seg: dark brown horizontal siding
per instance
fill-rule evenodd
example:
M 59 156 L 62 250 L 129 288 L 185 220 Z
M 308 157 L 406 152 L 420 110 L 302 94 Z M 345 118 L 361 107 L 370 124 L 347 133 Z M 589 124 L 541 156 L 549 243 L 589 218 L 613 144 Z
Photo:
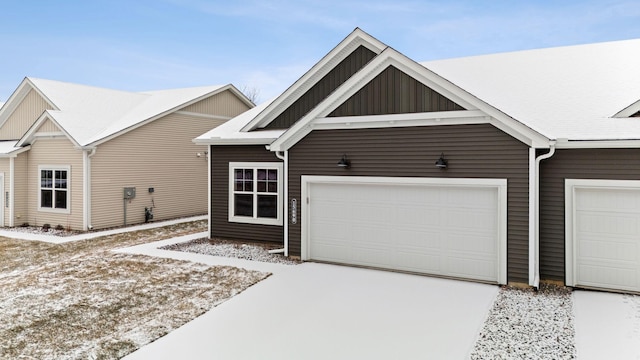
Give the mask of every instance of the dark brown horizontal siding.
M 301 175 L 354 176 L 432 177 L 445 178 L 506 178 L 508 182 L 508 250 L 508 281 L 528 282 L 528 147 L 489 124 L 468 125 L 380 129 L 329 130 L 313 131 L 289 151 L 289 198 L 301 199 Z M 289 225 L 289 249 L 291 255 L 300 255 L 301 228 L 299 223 Z M 345 170 L 335 166 L 342 155 L 346 153 L 352 165 L 351 169 Z M 445 170 L 436 169 L 435 162 L 443 152 L 449 163 L 449 168 Z
M 359 70 L 365 66 L 376 54 L 364 46 L 360 46 L 336 66 L 316 84 L 264 128 L 269 129 L 287 129 L 323 100 L 337 88 Z
M 390 66 L 332 112 L 329 116 L 351 116 L 374 115 L 444 111 L 464 110 L 464 108 L 406 74 L 393 66 Z
M 240 240 L 279 242 L 283 242 L 283 226 L 237 223 L 228 221 L 229 162 L 281 162 L 272 152 L 266 150 L 264 146 L 211 146 L 211 192 L 212 198 L 211 215 L 211 237 Z
M 540 273 L 541 279 L 565 281 L 565 179 L 607 179 L 636 180 L 640 179 L 640 149 L 569 149 L 559 150 L 550 158 L 541 162 L 540 171 Z

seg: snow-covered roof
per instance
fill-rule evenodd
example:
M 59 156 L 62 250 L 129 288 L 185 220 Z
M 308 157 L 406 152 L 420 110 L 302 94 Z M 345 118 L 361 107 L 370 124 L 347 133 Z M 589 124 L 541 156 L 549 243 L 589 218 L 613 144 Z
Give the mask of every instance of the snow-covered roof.
M 0 157 L 6 156 L 14 152 L 18 151 L 24 148 L 19 147 L 16 147 L 16 142 L 15 140 L 12 140 L 8 141 L 0 141 Z
M 421 64 L 468 92 L 520 122 L 551 139 L 588 140 L 630 140 L 640 139 L 640 118 L 618 118 L 613 116 L 640 100 L 640 39 L 505 53 L 426 62 Z
M 224 123 L 210 131 L 194 139 L 195 144 L 214 144 L 218 145 L 231 144 L 245 144 L 264 145 L 269 144 L 285 132 L 285 130 L 271 130 L 241 131 L 243 127 L 255 118 L 276 99 L 274 98 L 263 103 L 247 111 Z
M 127 131 L 148 121 L 164 115 L 221 91 L 232 88 L 232 85 L 218 85 L 157 91 L 139 92 L 122 91 L 64 82 L 34 78 L 25 79 L 9 101 L 33 88 L 50 103 L 54 110 L 48 110 L 40 117 L 40 121 L 51 119 L 79 146 L 90 146 Z M 3 108 L 0 112 L 0 120 L 6 120 L 8 110 Z M 35 130 L 39 125 L 38 121 L 30 130 Z
M 640 57 L 640 39 L 532 50 L 423 62 L 412 76 L 424 75 L 433 80 L 432 73 L 447 84 L 439 83 L 449 89 L 451 94 L 474 99 L 475 109 L 482 109 L 488 116 L 500 118 L 498 122 L 507 127 L 514 127 L 519 133 L 527 129 L 537 139 L 534 143 L 541 147 L 550 140 L 578 140 L 585 144 L 585 140 L 607 141 L 634 140 L 633 146 L 637 146 L 640 139 L 640 118 L 627 116 L 640 111 L 640 68 L 637 64 Z M 271 144 L 283 134 L 291 131 L 263 131 L 250 126 L 266 119 L 266 113 L 272 119 L 274 108 L 285 96 L 291 102 L 292 93 L 302 93 L 294 87 L 273 100 L 235 118 L 195 140 L 200 143 L 256 143 Z M 346 84 L 335 91 L 348 91 Z M 402 60 L 403 55 L 397 54 L 392 57 Z

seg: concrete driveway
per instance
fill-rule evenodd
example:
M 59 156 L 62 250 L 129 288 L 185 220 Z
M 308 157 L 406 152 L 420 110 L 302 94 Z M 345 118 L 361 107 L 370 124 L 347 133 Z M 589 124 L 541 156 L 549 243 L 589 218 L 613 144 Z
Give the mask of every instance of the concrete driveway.
M 482 325 L 499 289 L 497 286 L 388 272 L 314 263 L 309 263 L 293 266 L 259 263 L 239 260 L 157 250 L 157 243 L 152 246 L 144 246 L 123 250 L 132 253 L 146 253 L 156 256 L 169 256 L 209 263 L 231 265 L 273 272 L 272 276 L 167 335 L 129 355 L 125 359 L 404 359 L 459 359 L 468 358 Z

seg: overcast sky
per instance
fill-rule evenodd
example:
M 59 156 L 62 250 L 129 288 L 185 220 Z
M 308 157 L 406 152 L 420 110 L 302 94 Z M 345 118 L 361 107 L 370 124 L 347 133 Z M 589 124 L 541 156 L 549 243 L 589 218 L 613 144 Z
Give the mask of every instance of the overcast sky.
M 422 61 L 500 52 L 636 38 L 640 38 L 640 2 L 636 0 L 515 1 L 511 0 L 471 1 L 369 0 L 365 1 L 335 0 L 300 1 L 292 0 L 219 1 L 215 0 L 29 0 L 13 1 L 1 0 L 0 5 L 0 101 L 6 101 L 24 77 L 29 76 L 125 90 L 138 91 L 232 83 L 239 88 L 256 88 L 262 101 L 282 92 L 357 26 L 416 61 Z

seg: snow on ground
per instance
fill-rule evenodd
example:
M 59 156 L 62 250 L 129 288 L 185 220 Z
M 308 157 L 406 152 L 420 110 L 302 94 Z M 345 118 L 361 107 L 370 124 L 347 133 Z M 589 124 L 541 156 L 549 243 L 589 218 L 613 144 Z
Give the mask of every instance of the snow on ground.
M 202 230 L 207 224 L 190 223 L 164 228 L 133 232 L 64 244 L 56 244 L 0 238 L 0 354 L 0 358 L 75 359 L 100 358 L 119 358 L 179 327 L 266 277 L 268 273 L 223 266 L 211 266 L 189 262 L 138 255 L 112 253 L 113 248 L 156 241 L 169 237 Z
M 220 240 L 197 239 L 191 241 L 160 247 L 160 249 L 182 251 L 207 255 L 229 257 L 264 262 L 292 265 L 298 264 L 301 262 L 286 257 L 281 254 L 275 254 L 269 253 L 269 246 Z
M 573 292 L 573 298 L 575 318 L 577 355 L 580 360 L 619 359 L 631 359 L 636 360 L 640 359 L 640 295 L 619 294 L 582 290 L 577 290 Z
M 576 352 L 574 341 L 574 330 L 571 291 L 566 288 L 542 284 L 540 290 L 524 289 L 505 287 L 501 289 L 482 329 L 470 358 L 472 359 L 576 359 Z

